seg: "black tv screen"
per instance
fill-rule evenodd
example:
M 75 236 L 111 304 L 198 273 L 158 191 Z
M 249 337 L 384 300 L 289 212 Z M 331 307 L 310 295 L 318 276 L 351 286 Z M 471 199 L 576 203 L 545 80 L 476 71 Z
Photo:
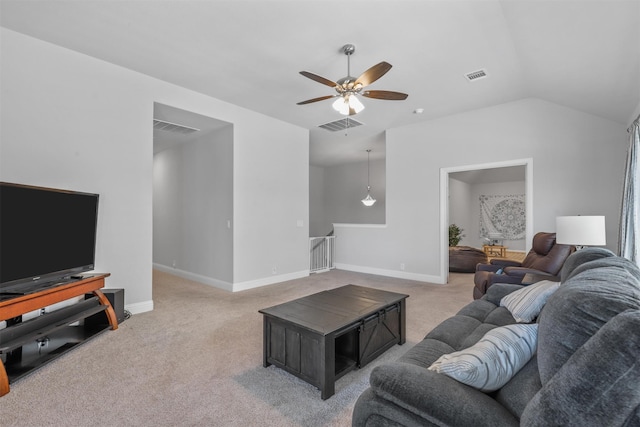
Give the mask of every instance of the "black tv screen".
M 0 292 L 29 292 L 29 290 L 82 272 L 94 270 L 97 222 L 98 195 L 73 191 L 29 186 L 2 182 L 0 186 Z

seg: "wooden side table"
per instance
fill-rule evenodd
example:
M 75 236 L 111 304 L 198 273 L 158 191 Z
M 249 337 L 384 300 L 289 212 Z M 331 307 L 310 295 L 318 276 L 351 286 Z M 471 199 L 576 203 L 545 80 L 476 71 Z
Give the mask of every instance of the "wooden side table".
M 498 245 L 483 245 L 483 250 L 486 255 L 490 257 L 498 257 L 505 258 L 506 256 L 506 249 L 508 249 L 504 246 Z

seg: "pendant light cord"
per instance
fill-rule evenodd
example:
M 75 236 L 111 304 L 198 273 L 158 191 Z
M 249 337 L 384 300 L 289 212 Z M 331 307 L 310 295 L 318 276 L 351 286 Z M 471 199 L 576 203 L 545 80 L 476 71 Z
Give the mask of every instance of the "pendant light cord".
M 368 192 L 370 189 L 370 153 L 371 149 L 369 149 L 367 150 L 368 156 L 368 175 L 367 186 Z

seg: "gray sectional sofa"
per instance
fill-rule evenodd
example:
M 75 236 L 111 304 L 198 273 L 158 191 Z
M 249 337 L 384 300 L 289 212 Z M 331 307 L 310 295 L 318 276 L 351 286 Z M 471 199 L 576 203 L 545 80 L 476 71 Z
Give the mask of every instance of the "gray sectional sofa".
M 444 321 L 397 361 L 376 367 L 370 375 L 370 387 L 358 398 L 353 413 L 353 426 L 594 426 L 640 426 L 640 269 L 633 263 L 601 248 L 587 248 L 570 255 L 561 272 L 561 285 L 548 299 L 537 319 L 537 345 L 535 354 L 506 384 L 496 391 L 486 392 L 460 382 L 446 375 L 428 369 L 440 356 L 469 348 L 494 328 L 517 323 L 510 311 L 499 305 L 504 296 L 523 287 L 519 285 L 497 284 L 491 287 L 483 298 L 472 302 L 454 316 Z

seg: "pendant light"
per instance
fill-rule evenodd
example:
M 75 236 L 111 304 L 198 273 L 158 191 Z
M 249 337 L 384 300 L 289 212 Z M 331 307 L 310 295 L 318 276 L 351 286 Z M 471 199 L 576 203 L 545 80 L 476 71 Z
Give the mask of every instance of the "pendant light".
M 367 194 L 366 198 L 362 199 L 361 202 L 367 207 L 373 206 L 373 205 L 376 201 L 376 199 L 372 198 L 370 194 L 370 155 L 371 149 L 367 149 L 368 156 L 367 165 L 367 172 L 368 170 L 367 177 L 368 175 L 367 182 Z

